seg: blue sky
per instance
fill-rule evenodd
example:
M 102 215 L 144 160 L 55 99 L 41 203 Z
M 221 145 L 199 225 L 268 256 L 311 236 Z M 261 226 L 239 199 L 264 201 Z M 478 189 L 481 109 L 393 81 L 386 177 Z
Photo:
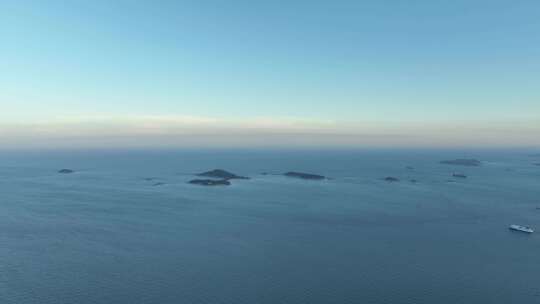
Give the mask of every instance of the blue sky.
M 234 145 L 248 145 L 257 137 L 272 133 L 273 144 L 288 144 L 295 136 L 309 144 L 372 145 L 540 145 L 540 1 L 531 1 L 160 1 L 0 1 L 0 137 L 0 145 L 24 145 L 25 141 L 61 143 L 63 137 L 78 145 L 106 145 L 111 137 L 123 137 L 125 142 L 150 143 L 160 140 L 168 145 L 198 145 L 181 136 L 212 133 L 203 144 L 212 145 L 221 135 L 234 139 Z

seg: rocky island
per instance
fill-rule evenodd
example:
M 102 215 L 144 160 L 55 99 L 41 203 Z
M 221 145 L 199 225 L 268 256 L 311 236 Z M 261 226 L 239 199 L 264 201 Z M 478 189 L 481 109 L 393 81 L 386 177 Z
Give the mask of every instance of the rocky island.
M 197 176 L 216 178 L 227 180 L 232 179 L 249 179 L 249 177 L 241 176 L 239 176 L 230 172 L 220 169 L 215 169 L 213 170 L 197 174 Z
M 385 177 L 384 180 L 388 182 L 399 182 L 400 180 L 400 179 L 395 177 L 389 176 L 387 177 Z
M 480 166 L 481 164 L 482 163 L 478 160 L 474 159 L 455 159 L 453 160 L 444 160 L 439 162 L 442 164 L 454 165 L 467 166 Z
M 290 172 L 286 172 L 284 175 L 288 177 L 292 177 L 304 179 L 313 180 L 321 180 L 326 179 L 326 177 L 321 175 L 307 173 L 297 172 L 292 171 Z
M 74 170 L 68 169 L 62 169 L 58 171 L 58 173 L 63 174 L 70 174 L 75 172 Z
M 193 184 L 207 186 L 227 186 L 232 184 L 228 181 L 229 180 L 223 179 L 217 180 L 211 179 L 195 179 L 190 181 L 187 183 Z

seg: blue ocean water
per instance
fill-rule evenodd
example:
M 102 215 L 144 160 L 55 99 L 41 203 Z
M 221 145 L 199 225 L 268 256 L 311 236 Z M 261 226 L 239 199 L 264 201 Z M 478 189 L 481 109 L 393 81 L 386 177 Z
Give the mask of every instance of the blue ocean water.
M 284 151 L 196 150 L 172 151 L 0 152 L 0 303 L 15 304 L 42 303 L 236 303 L 526 303 L 540 303 L 540 235 L 510 232 L 507 228 L 512 223 L 540 227 L 540 167 L 532 165 L 540 160 L 523 151 L 361 150 Z M 250 176 L 251 180 L 235 180 L 230 187 L 206 187 L 186 184 L 193 174 L 220 167 L 238 174 Z M 280 173 L 291 170 L 322 174 L 332 178 L 324 181 L 300 180 L 261 172 Z M 484 161 L 481 167 L 462 167 L 439 164 L 439 160 L 472 157 Z M 387 176 L 399 177 L 401 182 L 388 183 L 381 179 Z M 75 169 L 75 174 L 57 174 L 61 168 Z M 453 171 L 466 174 L 466 179 L 452 178 Z

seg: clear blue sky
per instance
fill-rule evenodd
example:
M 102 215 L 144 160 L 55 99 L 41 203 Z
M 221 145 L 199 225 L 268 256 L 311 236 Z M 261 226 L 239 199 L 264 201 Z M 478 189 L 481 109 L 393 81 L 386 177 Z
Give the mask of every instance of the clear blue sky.
M 11 135 L 21 132 L 42 137 L 36 130 L 48 129 L 46 133 L 63 132 L 62 124 L 93 125 L 83 131 L 107 134 L 108 127 L 120 129 L 129 125 L 125 121 L 144 124 L 150 120 L 153 128 L 180 130 L 179 124 L 195 131 L 202 123 L 206 129 L 225 127 L 236 130 L 265 121 L 262 128 L 283 130 L 301 126 L 310 132 L 324 132 L 325 126 L 332 132 L 353 128 L 361 133 L 364 127 L 372 134 L 394 133 L 405 128 L 412 136 L 423 125 L 448 131 L 458 127 L 464 135 L 469 127 L 475 130 L 502 128 L 509 140 L 515 135 L 540 129 L 540 1 L 479 1 L 469 0 L 447 1 L 232 1 L 17 1 L 3 0 L 0 6 L 0 134 Z M 522 140 L 522 144 L 538 144 L 533 137 Z

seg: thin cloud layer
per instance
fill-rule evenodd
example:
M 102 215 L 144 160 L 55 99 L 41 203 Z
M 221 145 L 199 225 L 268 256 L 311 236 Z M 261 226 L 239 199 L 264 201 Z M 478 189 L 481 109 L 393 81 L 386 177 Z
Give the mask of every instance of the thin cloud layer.
M 211 147 L 311 147 L 315 146 L 336 147 L 449 147 L 472 146 L 478 147 L 501 146 L 540 146 L 540 123 L 533 121 L 516 123 L 512 121 L 494 122 L 466 122 L 454 123 L 436 122 L 419 124 L 412 122 L 378 123 L 372 122 L 350 123 L 292 118 L 277 118 L 225 119 L 206 117 L 180 116 L 135 116 L 75 116 L 47 121 L 30 123 L 13 123 L 0 125 L 0 147 L 4 149 L 35 148 L 116 148 Z

